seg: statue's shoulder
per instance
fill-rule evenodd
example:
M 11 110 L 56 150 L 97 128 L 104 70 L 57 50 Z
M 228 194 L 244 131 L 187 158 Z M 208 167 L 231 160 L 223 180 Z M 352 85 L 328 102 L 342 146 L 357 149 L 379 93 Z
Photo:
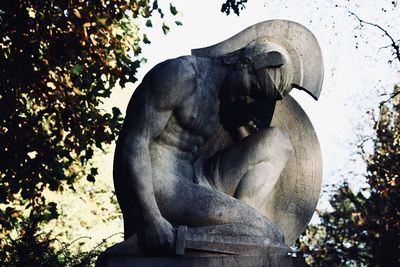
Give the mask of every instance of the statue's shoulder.
M 173 82 L 178 83 L 183 80 L 194 78 L 196 75 L 196 57 L 188 55 L 190 56 L 182 56 L 175 58 L 166 60 L 158 64 L 150 70 L 146 76 L 147 76 L 153 80 L 156 79 L 156 80 L 161 79 L 165 81 L 168 80 L 173 80 Z
M 196 83 L 196 57 L 192 56 L 183 56 L 166 60 L 153 67 L 145 76 L 137 91 L 137 95 L 141 95 L 140 92 L 146 92 L 151 95 L 157 106 L 163 107 L 165 104 L 180 103 L 184 99 L 190 96 L 194 92 Z

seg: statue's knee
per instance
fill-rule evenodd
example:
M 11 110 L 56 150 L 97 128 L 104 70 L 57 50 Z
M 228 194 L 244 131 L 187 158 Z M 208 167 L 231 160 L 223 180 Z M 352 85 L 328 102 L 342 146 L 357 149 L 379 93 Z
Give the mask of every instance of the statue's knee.
M 288 134 L 284 131 L 277 127 L 273 127 L 272 129 L 273 129 L 275 136 L 275 142 L 280 145 L 280 147 L 285 154 L 289 156 L 291 156 L 294 152 L 294 146 Z
M 263 144 L 259 147 L 271 156 L 276 155 L 286 156 L 288 159 L 294 152 L 294 147 L 292 143 L 288 134 L 284 131 L 277 127 L 271 127 L 261 132 L 260 131 L 261 137 L 261 144 Z
M 285 239 L 284 233 L 283 232 L 279 226 L 274 224 L 273 222 L 263 216 L 259 217 L 255 217 L 253 221 L 254 222 L 254 226 L 264 231 L 264 234 L 270 238 L 272 242 L 280 243 L 284 243 Z

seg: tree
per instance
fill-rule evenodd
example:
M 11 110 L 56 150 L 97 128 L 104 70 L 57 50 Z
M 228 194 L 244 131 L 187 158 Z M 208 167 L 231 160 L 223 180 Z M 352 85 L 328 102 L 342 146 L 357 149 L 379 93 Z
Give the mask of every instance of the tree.
M 94 182 L 98 171 L 91 161 L 95 149 L 102 149 L 114 140 L 123 121 L 119 109 L 114 107 L 110 114 L 99 107 L 103 100 L 108 97 L 117 83 L 122 87 L 128 82 L 136 82 L 135 73 L 142 63 L 141 46 L 150 42 L 145 33 L 145 27 L 153 27 L 152 17 L 158 16 L 163 20 L 165 8 L 161 9 L 157 0 L 96 0 L 92 1 L 72 0 L 65 1 L 59 0 L 5 0 L 0 2 L 0 155 L 0 252 L 0 262 L 33 265 L 43 262 L 44 255 L 59 258 L 52 248 L 54 241 L 48 234 L 39 234 L 40 226 L 60 216 L 57 203 L 48 201 L 43 191 L 76 190 L 76 181 L 85 176 L 89 182 Z M 221 9 L 228 14 L 231 9 L 238 15 L 246 1 L 228 1 Z M 161 29 L 165 34 L 170 30 L 169 26 L 162 20 Z M 172 16 L 177 14 L 177 9 L 170 3 L 169 12 Z
M 367 187 L 361 189 L 357 192 L 353 191 L 346 182 L 340 185 L 330 201 L 332 211 L 325 211 L 320 213 L 320 224 L 308 226 L 305 233 L 297 243 L 300 253 L 307 257 L 307 263 L 313 266 L 398 266 L 400 262 L 400 209 L 398 204 L 400 200 L 400 100 L 400 86 L 396 85 L 388 98 L 380 103 L 378 119 L 374 119 L 375 136 L 371 138 L 373 142 L 373 151 L 369 156 L 364 148 L 365 140 L 359 145 L 360 152 L 363 156 L 367 167 L 365 176 Z M 348 12 L 362 25 L 371 26 L 379 30 L 391 43 L 387 46 L 392 49 L 393 59 L 388 60 L 390 64 L 395 61 L 400 62 L 399 46 L 400 40 L 396 40 L 389 32 L 379 25 L 363 20 L 354 13 Z M 392 2 L 394 6 L 398 3 L 394 1 Z
M 74 190 L 74 183 L 80 177 L 86 177 L 88 181 L 94 182 L 98 169 L 91 164 L 94 148 L 103 149 L 105 145 L 111 143 L 117 135 L 122 122 L 121 114 L 118 108 L 113 108 L 112 113 L 108 113 L 99 107 L 104 98 L 108 98 L 117 82 L 123 87 L 127 82 L 136 82 L 136 71 L 141 63 L 141 46 L 150 42 L 139 26 L 152 27 L 151 17 L 158 15 L 164 17 L 163 11 L 159 8 L 157 0 L 116 0 L 112 1 L 52 0 L 3 0 L 0 4 L 0 173 L 0 262 L 9 262 L 12 249 L 12 230 L 19 229 L 20 237 L 28 244 L 37 243 L 38 226 L 58 216 L 57 204 L 53 202 L 47 203 L 43 190 L 61 191 L 67 188 Z M 178 13 L 174 6 L 169 5 L 171 15 Z M 162 30 L 166 33 L 170 27 L 162 22 Z
M 303 253 L 309 256 L 308 263 L 313 266 L 361 265 L 382 266 L 398 266 L 400 262 L 400 209 L 398 204 L 400 200 L 400 119 L 399 115 L 400 107 L 400 87 L 396 86 L 394 92 L 390 98 L 381 104 L 380 111 L 380 118 L 375 122 L 376 136 L 374 140 L 374 152 L 366 159 L 367 169 L 366 179 L 368 186 L 356 193 L 345 183 L 339 187 L 330 202 L 333 211 L 320 213 L 321 224 L 309 226 L 305 235 L 301 238 L 300 249 Z

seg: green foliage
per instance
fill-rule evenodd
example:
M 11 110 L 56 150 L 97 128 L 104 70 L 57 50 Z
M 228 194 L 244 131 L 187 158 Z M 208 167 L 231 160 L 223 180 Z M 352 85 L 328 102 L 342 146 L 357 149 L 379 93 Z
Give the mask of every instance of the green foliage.
M 21 225 L 21 229 L 23 229 L 23 234 L 15 239 L 8 239 L 3 251 L 0 251 L 0 257 L 2 260 L 0 266 L 36 266 L 63 267 L 67 266 L 82 267 L 93 266 L 98 256 L 107 247 L 106 238 L 89 251 L 74 250 L 70 247 L 83 238 L 80 238 L 68 243 L 62 243 L 55 238 L 51 238 L 52 233 L 42 233 L 37 227 L 39 220 L 37 220 L 35 224 L 30 221 L 23 221 L 25 225 Z
M 97 168 L 91 165 L 94 148 L 102 149 L 116 138 L 122 122 L 121 111 L 117 108 L 113 108 L 110 114 L 99 107 L 104 98 L 110 97 L 112 88 L 118 83 L 122 87 L 128 82 L 136 82 L 135 74 L 140 65 L 141 45 L 150 42 L 138 26 L 140 21 L 147 21 L 146 26 L 152 26 L 151 18 L 157 15 L 161 17 L 165 17 L 156 0 L 116 0 L 112 1 L 98 0 L 91 1 L 73 0 L 45 0 L 41 1 L 27 0 L 1 0 L 0 5 L 0 205 L 0 262 L 11 255 L 6 253 L 12 251 L 9 240 L 18 240 L 29 245 L 29 242 L 37 243 L 35 237 L 40 225 L 58 217 L 57 204 L 53 202 L 47 203 L 43 190 L 62 191 L 67 188 L 74 189 L 74 184 L 79 177 L 87 177 L 87 181 L 94 182 L 97 174 Z M 171 5 L 170 10 L 173 15 L 178 11 Z M 163 24 L 162 29 L 166 34 L 168 26 Z M 33 221 L 35 225 L 27 226 L 26 221 Z M 49 245 L 51 240 L 42 244 Z
M 396 86 L 391 98 L 381 104 L 379 120 L 375 122 L 376 135 L 374 142 L 374 152 L 366 160 L 367 167 L 366 180 L 368 187 L 355 194 L 346 183 L 340 186 L 330 202 L 333 209 L 333 212 L 324 212 L 320 213 L 321 224 L 308 227 L 306 235 L 301 238 L 300 249 L 308 258 L 308 263 L 313 266 L 341 266 L 345 265 L 366 266 L 400 266 L 400 208 L 398 204 L 400 200 L 400 109 L 400 87 Z
M 242 11 L 245 7 L 246 2 L 247 4 L 247 0 L 226 0 L 226 1 L 223 5 L 222 3 L 221 12 L 226 13 L 226 15 L 230 15 L 231 11 L 232 11 L 237 15 L 239 16 L 241 9 Z

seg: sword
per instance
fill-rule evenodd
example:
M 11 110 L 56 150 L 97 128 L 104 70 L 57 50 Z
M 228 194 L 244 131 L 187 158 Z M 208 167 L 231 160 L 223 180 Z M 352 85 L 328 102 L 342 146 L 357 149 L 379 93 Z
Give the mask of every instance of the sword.
M 270 240 L 264 236 L 239 233 L 226 233 L 225 229 L 215 231 L 215 227 L 206 227 L 188 228 L 185 226 L 179 226 L 176 231 L 175 248 L 175 255 L 184 255 L 186 249 L 210 252 L 214 252 L 233 255 L 245 254 L 247 255 L 262 251 L 267 249 L 267 247 L 272 245 Z

